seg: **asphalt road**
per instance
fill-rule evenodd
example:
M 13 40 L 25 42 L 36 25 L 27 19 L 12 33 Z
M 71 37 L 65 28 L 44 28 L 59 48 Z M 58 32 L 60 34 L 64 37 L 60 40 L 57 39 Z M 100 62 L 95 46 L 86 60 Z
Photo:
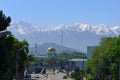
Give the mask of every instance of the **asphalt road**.
M 63 77 L 67 74 L 63 73 L 55 73 L 55 75 L 51 72 L 47 72 L 48 76 L 46 78 L 46 75 L 38 74 L 31 74 L 31 77 L 33 78 L 29 79 L 24 79 L 27 80 L 71 80 L 69 78 L 67 79 L 63 79 Z
M 48 75 L 48 79 L 46 80 L 71 80 L 69 79 L 63 79 L 63 77 L 67 74 L 62 73 L 58 73 L 55 75 Z

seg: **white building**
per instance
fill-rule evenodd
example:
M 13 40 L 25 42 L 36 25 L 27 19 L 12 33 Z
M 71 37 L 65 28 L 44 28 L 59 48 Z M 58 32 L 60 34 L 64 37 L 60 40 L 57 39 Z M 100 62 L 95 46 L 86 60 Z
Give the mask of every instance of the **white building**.
M 70 68 L 71 66 L 73 68 L 77 66 L 78 67 L 84 69 L 86 66 L 87 59 L 71 59 L 69 60 L 70 64 Z

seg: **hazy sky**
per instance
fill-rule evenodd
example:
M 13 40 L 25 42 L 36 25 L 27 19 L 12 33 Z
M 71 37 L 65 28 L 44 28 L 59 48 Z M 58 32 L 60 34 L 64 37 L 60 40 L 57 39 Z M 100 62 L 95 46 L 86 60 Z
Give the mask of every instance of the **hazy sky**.
M 41 26 L 54 26 L 63 24 L 67 25 L 68 24 L 79 23 L 77 22 L 89 24 L 91 25 L 104 24 L 111 26 L 114 25 L 120 25 L 120 0 L 0 0 L 0 10 L 4 10 L 3 11 L 7 16 L 11 16 L 13 22 L 18 21 L 24 21 L 29 22 L 35 24 L 37 24 Z

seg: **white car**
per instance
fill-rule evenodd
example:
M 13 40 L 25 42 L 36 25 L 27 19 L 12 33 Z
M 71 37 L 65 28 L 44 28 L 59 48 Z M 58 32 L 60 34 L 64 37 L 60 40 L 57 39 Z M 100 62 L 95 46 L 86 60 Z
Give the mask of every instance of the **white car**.
M 40 78 L 40 76 L 39 75 L 35 75 L 34 78 Z

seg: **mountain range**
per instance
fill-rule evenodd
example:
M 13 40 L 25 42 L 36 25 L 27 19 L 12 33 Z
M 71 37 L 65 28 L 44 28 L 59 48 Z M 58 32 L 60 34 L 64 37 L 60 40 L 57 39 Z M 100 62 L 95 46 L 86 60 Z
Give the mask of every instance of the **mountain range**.
M 54 43 L 64 46 L 72 48 L 83 52 L 87 52 L 86 49 L 87 51 L 87 46 L 94 46 L 99 45 L 100 41 L 100 40 L 102 37 L 106 37 L 111 36 L 109 37 L 118 36 L 120 33 L 120 27 L 118 26 L 109 26 L 101 24 L 96 26 L 90 26 L 92 25 L 78 23 L 70 25 L 61 25 L 53 27 L 43 27 L 36 25 L 35 25 L 31 23 L 20 21 L 21 22 L 17 22 L 11 23 L 10 27 L 7 29 L 10 30 L 14 35 L 14 36 L 21 40 L 25 39 L 26 40 L 29 42 L 30 46 L 34 46 L 36 44 L 40 45 L 44 43 Z

